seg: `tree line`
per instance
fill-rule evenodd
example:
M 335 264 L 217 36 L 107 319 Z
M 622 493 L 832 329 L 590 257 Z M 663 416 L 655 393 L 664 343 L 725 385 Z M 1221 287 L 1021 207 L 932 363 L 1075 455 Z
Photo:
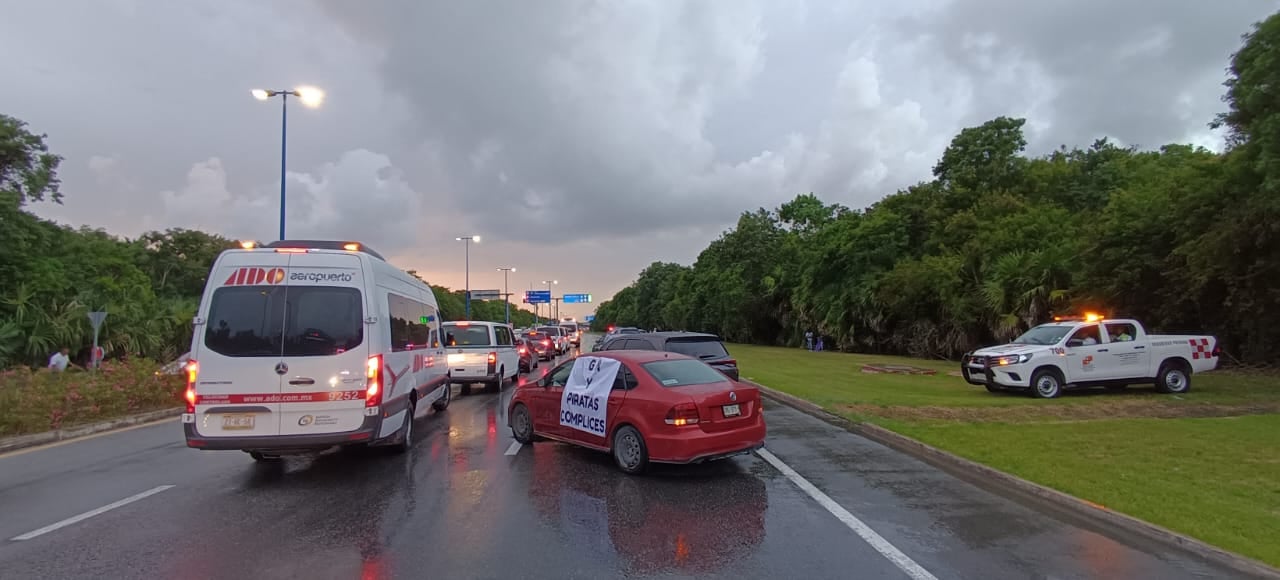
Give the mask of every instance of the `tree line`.
M 1280 363 L 1280 157 L 1280 102 L 1273 93 L 1280 81 L 1280 14 L 1254 25 L 1231 60 L 1224 99 L 1228 110 L 1210 123 L 1227 131 L 1227 147 L 1223 153 L 1175 143 L 1147 151 L 1101 139 L 1084 148 L 1061 148 L 1041 157 L 1026 156 L 1023 118 L 1000 117 L 958 132 L 933 168 L 932 179 L 893 193 L 862 211 L 827 203 L 810 192 L 777 207 L 746 212 L 688 266 L 657 262 L 597 309 L 596 328 L 609 324 L 714 332 L 732 341 L 797 346 L 808 329 L 827 337 L 827 344 L 844 350 L 951 359 L 974 347 L 1005 341 L 1055 315 L 1095 311 L 1111 316 L 1138 318 L 1158 332 L 1214 333 L 1229 356 L 1253 363 Z
M 31 132 L 23 121 L 0 114 L 0 369 L 17 365 L 43 366 L 51 354 L 66 345 L 78 361 L 88 360 L 93 332 L 86 313 L 97 309 L 109 312 L 99 338 L 108 358 L 138 356 L 166 362 L 189 350 L 193 319 L 213 261 L 223 250 L 239 246 L 238 242 L 207 232 L 175 228 L 160 232 L 149 232 L 135 239 L 114 236 L 100 229 L 67 227 L 35 216 L 27 210 L 31 203 L 63 203 L 57 172 L 61 157 L 49 152 L 44 135 Z M 465 313 L 463 292 L 432 285 L 444 320 L 461 320 Z M 505 319 L 502 301 L 472 301 L 472 319 L 498 321 Z M 533 323 L 533 313 L 512 306 L 512 323 L 528 326 Z

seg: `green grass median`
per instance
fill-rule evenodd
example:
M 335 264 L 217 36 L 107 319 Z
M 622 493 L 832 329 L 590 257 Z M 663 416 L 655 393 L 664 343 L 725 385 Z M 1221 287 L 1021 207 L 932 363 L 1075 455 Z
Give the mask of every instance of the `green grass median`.
M 94 422 L 115 419 L 134 414 L 182 406 L 183 376 L 159 374 L 160 366 L 152 361 L 138 360 L 126 363 L 107 361 L 96 371 L 73 370 L 57 373 L 42 369 L 17 368 L 0 372 L 0 438 L 61 429 Z
M 992 394 L 953 375 L 959 363 L 730 344 L 730 352 L 738 359 L 743 377 L 817 403 L 832 412 L 857 421 L 867 421 L 975 461 L 1279 567 L 1280 544 L 1274 540 L 1280 527 L 1280 376 L 1216 372 L 1194 377 L 1193 391 L 1177 396 L 1156 393 L 1151 386 L 1134 386 L 1124 391 L 1088 390 L 1045 401 L 1018 394 Z M 876 374 L 863 371 L 863 366 L 905 365 L 937 371 L 934 375 Z

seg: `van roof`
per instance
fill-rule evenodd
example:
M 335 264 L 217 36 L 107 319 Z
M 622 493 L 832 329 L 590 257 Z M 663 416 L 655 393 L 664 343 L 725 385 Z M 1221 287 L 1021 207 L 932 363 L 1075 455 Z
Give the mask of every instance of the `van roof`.
M 296 248 L 358 251 L 384 261 L 386 260 L 380 253 L 360 242 L 348 240 L 344 241 L 326 240 L 280 240 L 264 245 L 263 248 Z M 350 246 L 355 245 L 354 250 Z

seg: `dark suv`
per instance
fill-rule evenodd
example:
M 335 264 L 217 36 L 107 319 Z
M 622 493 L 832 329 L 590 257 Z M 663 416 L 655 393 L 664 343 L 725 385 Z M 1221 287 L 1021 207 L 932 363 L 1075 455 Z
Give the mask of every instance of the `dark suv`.
M 735 381 L 739 381 L 739 371 L 736 360 L 731 357 L 720 338 L 712 334 L 685 332 L 658 332 L 618 335 L 610 336 L 603 340 L 596 350 L 602 351 L 615 350 L 655 350 L 678 353 L 699 359 L 716 369 Z

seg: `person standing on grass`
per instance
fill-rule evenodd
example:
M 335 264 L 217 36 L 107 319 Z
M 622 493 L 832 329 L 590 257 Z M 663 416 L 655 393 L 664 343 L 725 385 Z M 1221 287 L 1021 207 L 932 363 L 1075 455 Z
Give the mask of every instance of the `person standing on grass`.
M 52 371 L 57 372 L 64 372 L 70 363 L 69 352 L 69 348 L 64 346 L 50 357 L 47 368 Z
M 814 334 L 812 330 L 805 331 L 805 348 L 811 351 L 814 349 L 814 345 L 813 338 Z

